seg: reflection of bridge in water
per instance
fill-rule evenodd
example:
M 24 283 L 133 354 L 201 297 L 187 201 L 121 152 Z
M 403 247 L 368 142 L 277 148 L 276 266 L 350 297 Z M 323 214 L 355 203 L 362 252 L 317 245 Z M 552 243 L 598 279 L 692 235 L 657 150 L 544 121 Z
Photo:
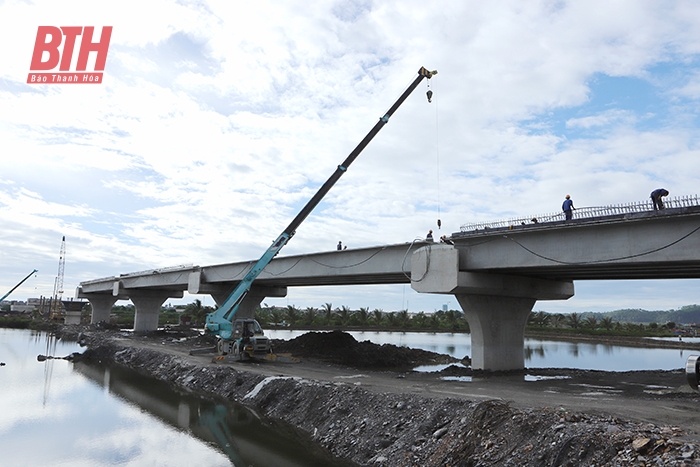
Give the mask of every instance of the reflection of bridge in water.
M 263 420 L 248 407 L 234 402 L 220 403 L 177 392 L 165 382 L 143 376 L 133 371 L 114 366 L 106 366 L 83 362 L 76 362 L 73 369 L 105 388 L 118 397 L 136 405 L 158 419 L 215 446 L 228 456 L 234 466 L 263 465 L 286 467 L 297 467 L 301 465 L 326 465 L 330 458 L 314 456 L 299 439 L 293 439 L 276 428 L 276 424 L 271 420 Z

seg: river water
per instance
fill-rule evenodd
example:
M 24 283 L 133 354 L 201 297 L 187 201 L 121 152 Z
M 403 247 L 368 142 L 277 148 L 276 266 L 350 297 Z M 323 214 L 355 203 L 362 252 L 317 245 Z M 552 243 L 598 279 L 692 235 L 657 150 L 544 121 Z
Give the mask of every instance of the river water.
M 263 423 L 255 413 L 240 405 L 205 399 L 177 392 L 165 384 L 121 369 L 55 359 L 37 361 L 38 354 L 60 357 L 85 350 L 74 343 L 58 340 L 45 333 L 0 328 L 0 370 L 0 466 L 42 465 L 47 466 L 231 466 L 330 466 L 341 464 L 329 458 L 327 453 L 269 422 Z M 690 351 L 628 348 L 616 346 L 559 342 L 527 339 L 525 345 L 525 363 L 528 368 L 576 368 L 615 371 L 683 368 Z M 472 353 L 469 334 L 453 333 L 350 332 L 359 341 L 369 340 L 379 344 L 386 343 L 424 349 L 461 358 Z M 291 339 L 306 331 L 273 330 L 265 332 L 272 338 Z M 421 368 L 426 372 L 436 368 Z
M 671 349 L 656 349 L 636 348 L 602 344 L 577 343 L 531 339 L 525 339 L 524 352 L 526 368 L 564 368 L 615 371 L 654 370 L 669 370 L 685 368 L 685 362 L 690 354 L 698 354 L 698 351 Z M 357 341 L 369 341 L 379 344 L 385 343 L 422 349 L 443 354 L 447 354 L 460 359 L 471 355 L 471 341 L 470 334 L 459 333 L 401 332 L 373 332 L 349 331 Z M 308 331 L 270 330 L 265 333 L 272 338 L 290 340 Z M 700 338 L 684 338 L 685 342 L 700 342 Z M 422 370 L 432 370 L 435 368 L 427 367 Z
M 119 369 L 54 359 L 38 362 L 37 355 L 65 356 L 85 350 L 74 343 L 59 341 L 45 333 L 0 328 L 0 383 L 0 466 L 65 466 L 76 467 L 115 466 L 244 466 L 319 467 L 339 464 L 318 448 L 291 437 L 280 429 L 262 422 L 253 412 L 241 405 L 214 401 L 178 393 L 162 382 Z

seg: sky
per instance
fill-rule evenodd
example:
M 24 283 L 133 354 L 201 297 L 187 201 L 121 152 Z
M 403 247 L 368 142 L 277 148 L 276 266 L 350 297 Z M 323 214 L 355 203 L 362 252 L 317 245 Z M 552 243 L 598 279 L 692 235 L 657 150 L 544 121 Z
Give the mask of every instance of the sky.
M 700 171 L 700 3 L 693 1 L 393 1 L 122 1 L 117 2 L 0 0 L 0 222 L 0 293 L 6 293 L 35 268 L 38 272 L 8 297 L 17 300 L 54 294 L 62 236 L 66 237 L 64 298 L 73 297 L 79 282 L 160 267 L 219 264 L 257 259 L 424 67 L 439 73 L 416 89 L 296 233 L 281 256 L 333 250 L 339 239 L 350 248 L 409 242 L 433 229 L 438 235 L 455 233 L 466 223 L 558 212 L 566 193 L 578 207 L 645 201 L 653 189 L 664 187 L 674 196 L 695 195 Z M 102 84 L 26 84 L 38 26 L 95 26 L 113 26 Z M 534 310 L 557 312 L 610 311 L 623 308 L 672 309 L 698 302 L 695 280 L 575 282 L 576 296 L 566 301 L 539 301 Z M 459 307 L 454 296 L 416 294 L 408 285 L 290 288 L 287 297 L 264 300 L 270 305 L 367 307 L 371 309 L 422 311 Z M 210 296 L 188 294 L 173 305 L 199 299 L 213 306 Z M 434 93 L 431 104 L 425 97 L 428 86 Z

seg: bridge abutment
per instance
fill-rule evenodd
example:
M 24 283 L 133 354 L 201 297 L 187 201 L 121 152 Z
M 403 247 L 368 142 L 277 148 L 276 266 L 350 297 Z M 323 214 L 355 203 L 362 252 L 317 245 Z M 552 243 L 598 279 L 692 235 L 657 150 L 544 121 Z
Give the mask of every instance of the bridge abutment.
M 459 252 L 456 247 L 448 245 L 431 245 L 419 249 L 412 255 L 411 270 L 411 285 L 416 292 L 450 294 L 455 295 L 461 306 L 470 325 L 472 341 L 472 369 L 494 371 L 519 370 L 524 368 L 524 332 L 528 316 L 537 300 L 550 300 L 567 299 L 574 295 L 573 281 L 557 281 L 526 277 L 465 271 L 461 269 Z

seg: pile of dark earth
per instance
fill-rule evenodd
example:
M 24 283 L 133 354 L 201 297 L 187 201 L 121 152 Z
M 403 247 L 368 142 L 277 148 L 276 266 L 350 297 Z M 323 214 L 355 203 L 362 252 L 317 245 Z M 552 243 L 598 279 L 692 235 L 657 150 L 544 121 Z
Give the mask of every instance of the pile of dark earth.
M 281 354 L 289 353 L 295 357 L 306 358 L 311 358 L 334 364 L 352 367 L 358 369 L 370 369 L 381 370 L 388 369 L 400 371 L 410 369 L 420 365 L 434 365 L 458 362 L 459 360 L 450 356 L 433 352 L 388 344 L 379 345 L 368 341 L 359 342 L 350 334 L 340 331 L 330 332 L 309 332 L 290 340 L 273 340 L 274 351 Z M 469 365 L 471 361 L 467 360 L 462 363 Z

